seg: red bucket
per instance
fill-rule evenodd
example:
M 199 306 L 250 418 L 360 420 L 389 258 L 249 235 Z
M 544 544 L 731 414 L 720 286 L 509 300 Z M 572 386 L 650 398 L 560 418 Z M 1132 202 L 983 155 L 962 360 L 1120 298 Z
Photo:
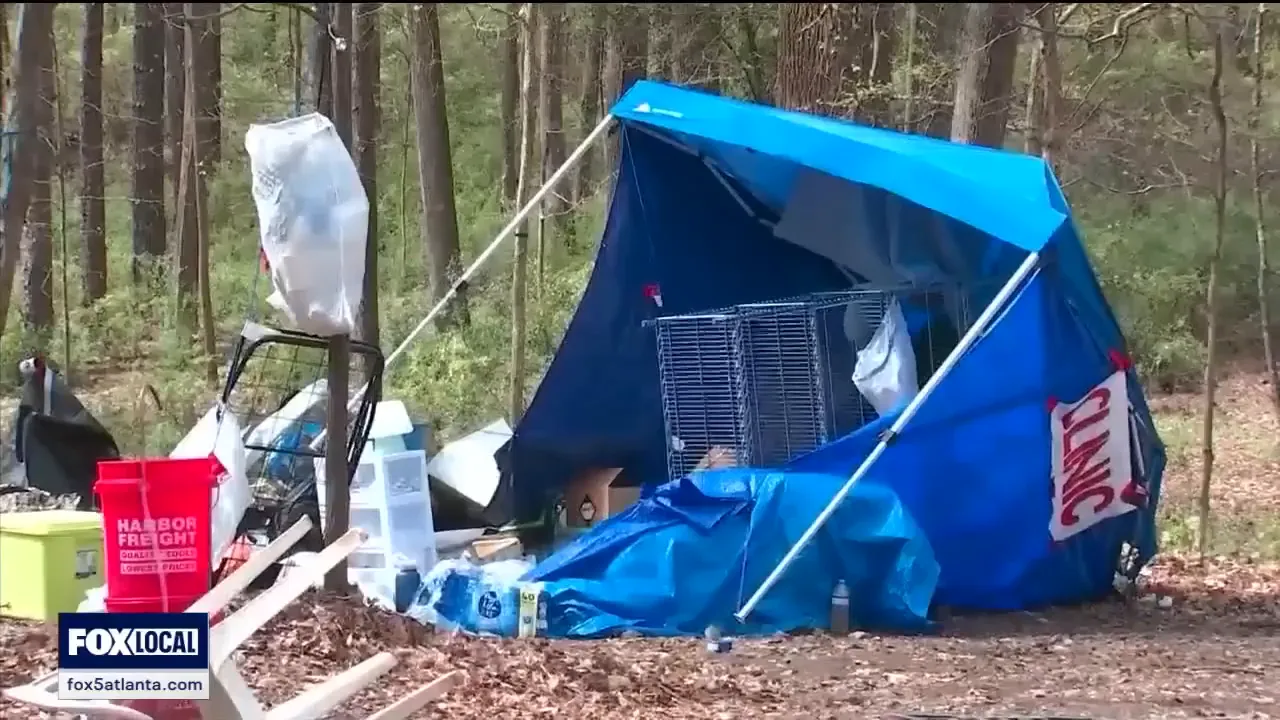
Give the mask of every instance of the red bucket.
M 206 593 L 209 587 L 211 567 L 211 502 L 220 467 L 216 460 L 210 458 L 104 461 L 98 463 L 98 480 L 95 487 L 103 517 L 107 592 L 112 602 L 168 597 L 174 600 L 174 610 L 182 610 L 176 604 L 180 598 L 193 599 Z

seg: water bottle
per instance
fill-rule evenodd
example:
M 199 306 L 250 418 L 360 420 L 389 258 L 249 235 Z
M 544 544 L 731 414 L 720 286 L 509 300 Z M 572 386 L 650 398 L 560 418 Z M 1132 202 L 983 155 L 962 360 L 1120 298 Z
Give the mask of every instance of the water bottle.
M 831 597 L 830 616 L 830 632 L 834 635 L 847 635 L 850 628 L 849 590 L 844 580 L 840 579 L 836 584 Z

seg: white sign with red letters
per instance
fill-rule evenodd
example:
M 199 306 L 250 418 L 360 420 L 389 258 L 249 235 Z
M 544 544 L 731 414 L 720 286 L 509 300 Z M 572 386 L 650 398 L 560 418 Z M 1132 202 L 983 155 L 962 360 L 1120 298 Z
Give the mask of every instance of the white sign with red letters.
M 1051 410 L 1053 473 L 1053 513 L 1050 523 L 1050 535 L 1056 541 L 1066 540 L 1103 521 L 1135 510 L 1138 506 L 1129 501 L 1138 502 L 1130 491 L 1132 476 L 1129 411 L 1125 371 L 1117 371 L 1074 404 L 1058 404 Z

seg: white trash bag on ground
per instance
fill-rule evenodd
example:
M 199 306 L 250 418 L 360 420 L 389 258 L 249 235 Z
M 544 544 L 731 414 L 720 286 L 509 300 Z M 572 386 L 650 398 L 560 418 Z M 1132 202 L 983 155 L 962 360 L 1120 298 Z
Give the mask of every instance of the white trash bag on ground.
M 252 125 L 244 137 L 252 174 L 252 191 L 258 214 L 262 246 L 275 290 L 268 302 L 287 315 L 299 331 L 322 336 L 353 333 L 356 327 L 363 286 L 369 203 L 354 163 L 329 119 L 317 113 L 274 123 Z
M 898 302 L 894 299 L 887 309 L 882 321 L 865 347 L 859 350 L 852 379 L 859 391 L 881 416 L 893 411 L 911 400 L 918 391 L 918 383 L 915 358 L 908 327 Z

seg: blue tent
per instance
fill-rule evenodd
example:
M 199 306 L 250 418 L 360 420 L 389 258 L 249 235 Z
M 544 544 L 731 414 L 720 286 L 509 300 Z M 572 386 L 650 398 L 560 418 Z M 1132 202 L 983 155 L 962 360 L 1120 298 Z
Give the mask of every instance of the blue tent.
M 1125 542 L 1137 549 L 1137 567 L 1155 552 L 1153 521 L 1165 456 L 1134 371 L 1127 371 L 1134 481 L 1147 490 L 1146 506 L 1094 526 L 1062 543 L 1050 541 L 1052 443 L 1049 402 L 1075 402 L 1113 373 L 1126 350 L 1121 331 L 1101 292 L 1053 174 L 1040 158 L 892 132 L 756 105 L 652 82 L 639 82 L 613 108 L 620 137 L 618 177 L 593 274 L 556 355 L 501 460 L 517 508 L 541 507 L 583 468 L 622 467 L 631 479 L 653 484 L 667 481 L 665 436 L 653 331 L 644 324 L 653 317 L 849 288 L 850 270 L 895 279 L 926 271 L 963 284 L 973 307 L 983 308 L 1008 284 L 994 320 L 937 384 L 864 479 L 892 487 L 932 543 L 941 567 L 937 601 L 948 605 L 990 609 L 1012 609 L 1095 598 L 1109 590 Z M 893 413 L 790 464 L 797 471 L 848 475 L 861 465 L 897 415 Z M 800 227 L 782 240 L 782 226 Z

